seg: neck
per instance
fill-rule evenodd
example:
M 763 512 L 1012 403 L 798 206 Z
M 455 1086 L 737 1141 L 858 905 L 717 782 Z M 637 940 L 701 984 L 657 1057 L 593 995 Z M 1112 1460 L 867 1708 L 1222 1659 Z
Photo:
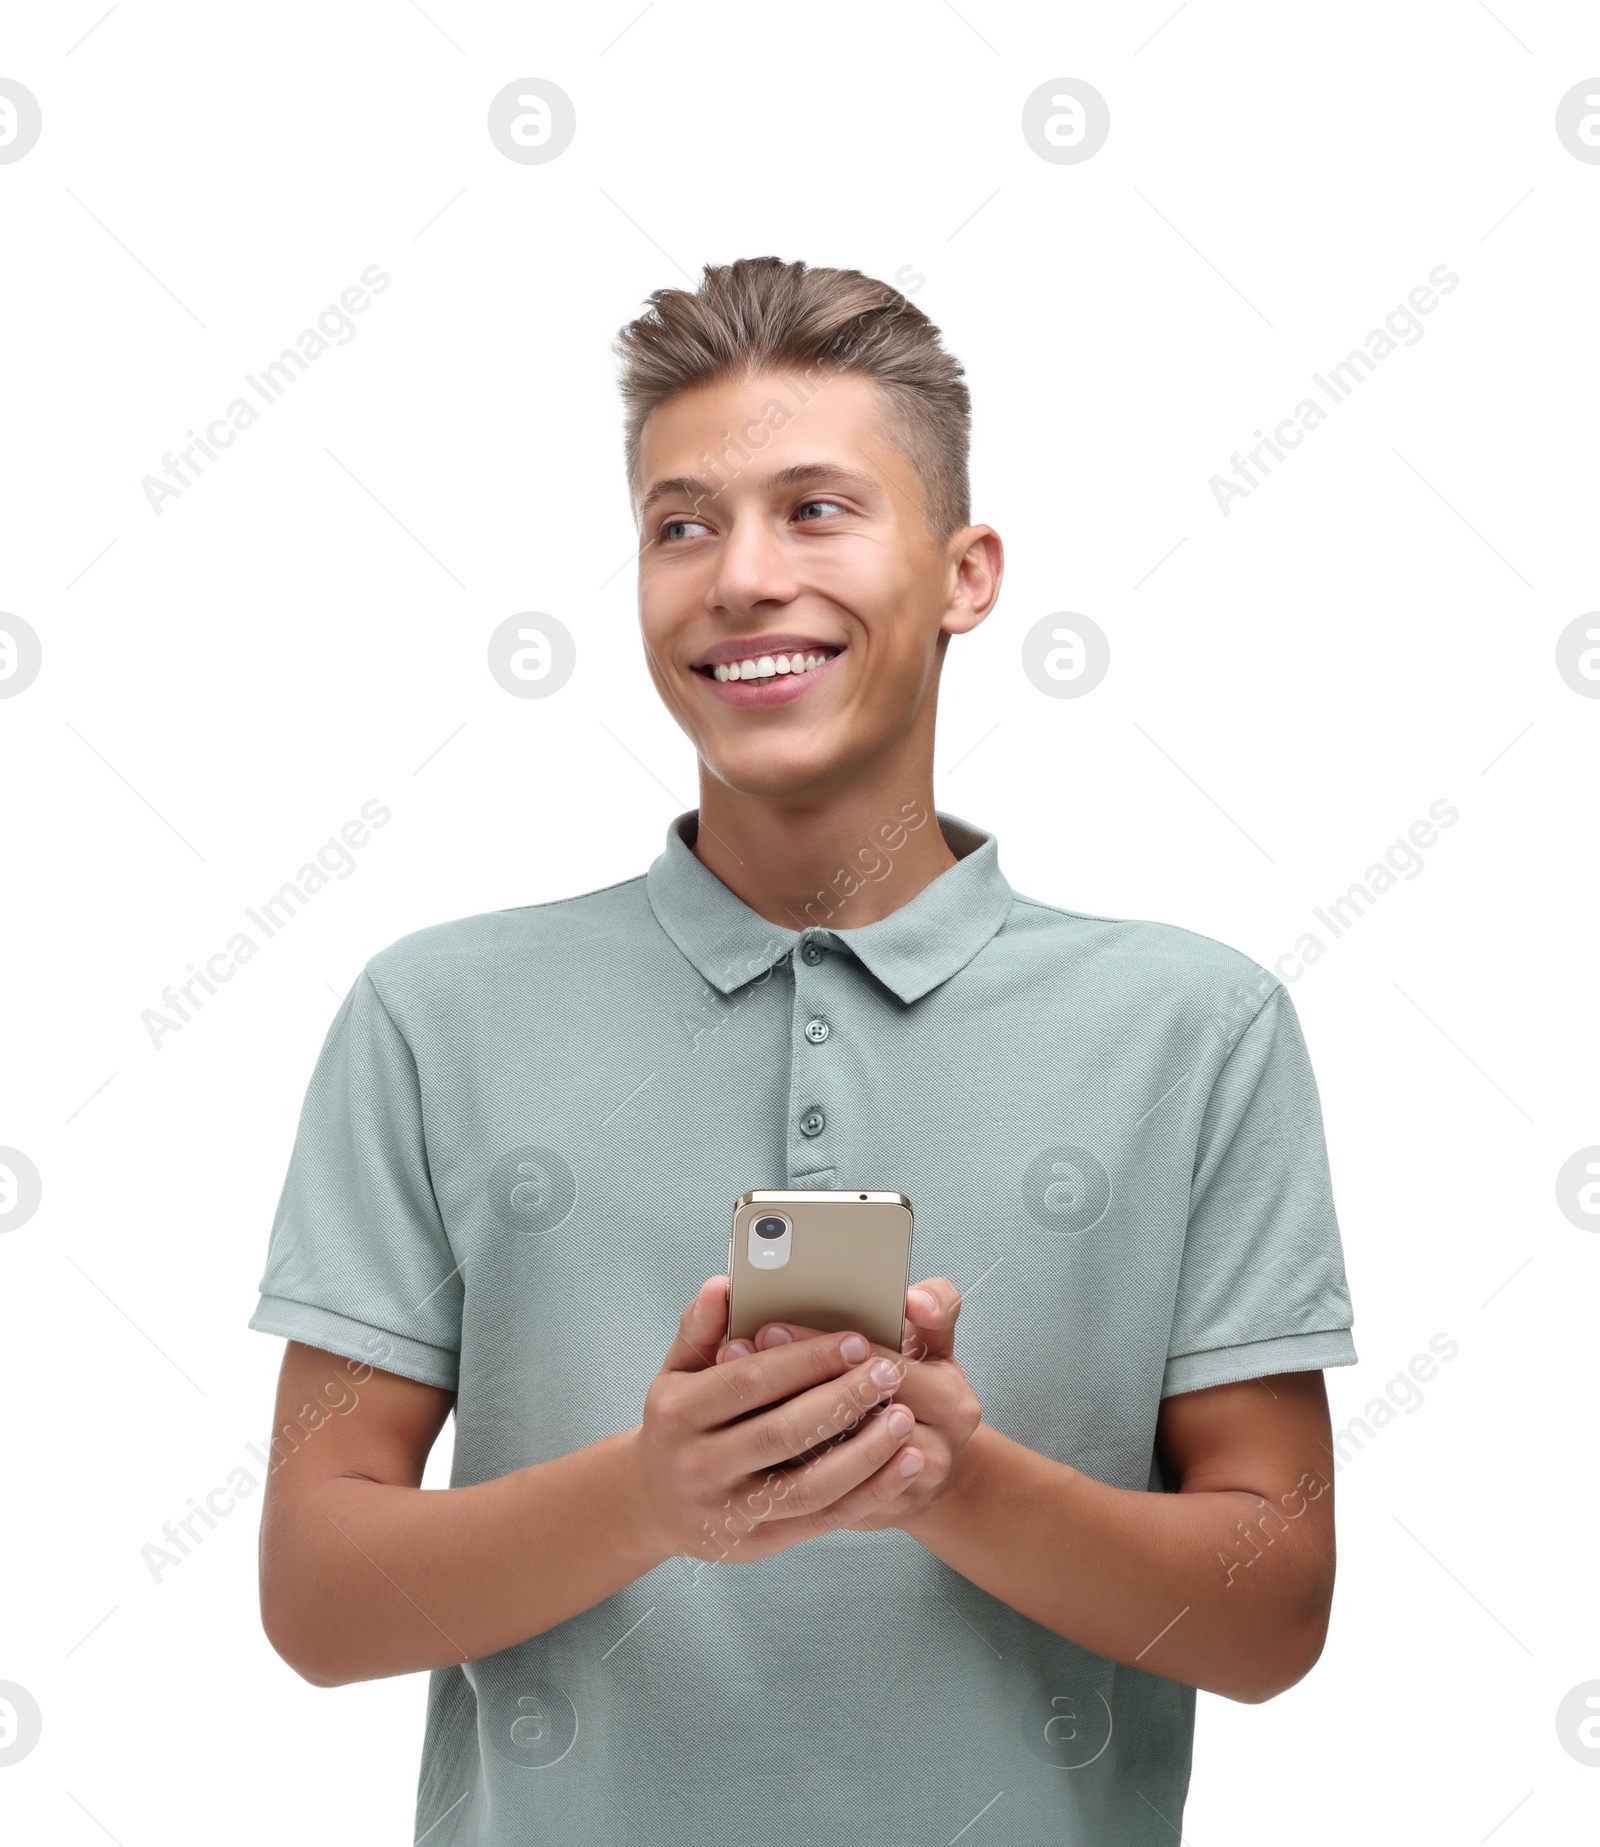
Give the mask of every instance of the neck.
M 794 931 L 818 927 L 848 930 L 871 924 L 899 909 L 958 861 L 937 823 L 930 778 L 908 778 L 905 788 L 853 790 L 835 800 L 781 805 L 733 790 L 702 771 L 698 831 L 691 850 L 737 897 L 769 922 Z

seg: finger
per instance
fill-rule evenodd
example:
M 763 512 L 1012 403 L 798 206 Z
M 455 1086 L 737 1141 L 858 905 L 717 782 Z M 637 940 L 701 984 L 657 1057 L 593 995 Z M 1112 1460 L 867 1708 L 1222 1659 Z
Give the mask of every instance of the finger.
M 917 1359 L 948 1359 L 953 1357 L 955 1324 L 961 1308 L 961 1293 L 949 1279 L 934 1277 L 908 1289 L 906 1303 L 907 1328 L 901 1351 Z
M 803 1339 L 815 1338 L 827 1332 L 808 1325 L 789 1322 L 769 1322 L 761 1325 L 752 1336 L 756 1350 L 767 1350 Z M 906 1351 L 904 1342 L 899 1349 L 888 1347 L 873 1341 L 874 1352 L 897 1358 Z
M 743 1424 L 755 1414 L 827 1382 L 837 1395 L 848 1388 L 848 1375 L 858 1375 L 858 1393 L 874 1356 L 873 1349 L 863 1336 L 846 1331 L 783 1345 L 744 1357 L 727 1358 L 716 1369 L 727 1389 L 707 1410 L 700 1427 L 708 1430 Z M 860 1341 L 860 1351 L 845 1351 L 846 1341 Z M 798 1454 L 800 1444 L 786 1453 Z
M 863 1531 L 881 1530 L 894 1524 L 897 1516 L 925 1473 L 925 1458 L 922 1452 L 908 1441 L 871 1477 L 828 1509 L 828 1525 Z
M 729 1359 L 745 1357 L 755 1351 L 790 1344 L 801 1339 L 818 1337 L 827 1331 L 792 1323 L 766 1323 L 756 1330 L 753 1336 L 725 1342 L 717 1349 L 716 1362 L 720 1364 Z
M 859 1421 L 859 1425 L 840 1438 L 822 1446 L 791 1467 L 773 1471 L 751 1484 L 771 1500 L 763 1516 L 772 1519 L 808 1519 L 825 1531 L 867 1516 L 909 1485 L 922 1465 L 920 1450 L 909 1474 L 900 1475 L 901 1455 L 917 1426 L 905 1413 L 891 1422 L 890 1413 L 873 1411 Z
M 803 1324 L 784 1322 L 771 1322 L 761 1325 L 754 1337 L 754 1345 L 757 1350 L 766 1350 L 805 1339 L 813 1338 L 826 1331 Z
M 848 1438 L 894 1395 L 896 1362 L 878 1355 L 850 1368 L 846 1373 L 785 1396 L 767 1407 L 753 1409 L 743 1403 L 739 1414 L 718 1424 L 706 1423 L 724 1480 L 790 1473 L 790 1464 L 809 1465 Z M 826 1337 L 722 1367 L 723 1379 L 730 1384 L 739 1383 L 741 1397 L 749 1382 L 762 1368 L 836 1345 Z
M 827 1338 L 827 1332 L 804 1324 L 776 1322 L 763 1324 L 754 1335 L 754 1348 L 748 1341 L 742 1340 L 726 1343 L 717 1353 L 717 1363 L 747 1356 L 753 1351 L 774 1351 L 803 1340 Z M 908 1369 L 905 1355 L 871 1341 L 869 1357 L 883 1357 L 892 1360 L 899 1370 L 899 1378 L 904 1378 Z
M 707 1369 L 715 1363 L 717 1343 L 727 1332 L 728 1293 L 730 1280 L 726 1273 L 706 1279 L 693 1301 L 682 1312 L 677 1335 L 669 1348 L 661 1368 L 663 1372 L 696 1371 Z

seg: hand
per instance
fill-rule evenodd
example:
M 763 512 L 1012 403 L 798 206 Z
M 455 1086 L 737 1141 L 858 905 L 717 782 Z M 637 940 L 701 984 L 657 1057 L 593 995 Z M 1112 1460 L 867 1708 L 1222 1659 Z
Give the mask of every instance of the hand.
M 870 1377 L 875 1355 L 862 1337 L 859 1360 L 845 1353 L 846 1331 L 715 1364 L 715 1345 L 727 1326 L 728 1277 L 709 1278 L 681 1317 L 680 1330 L 646 1396 L 643 1422 L 633 1432 L 642 1517 L 652 1525 L 664 1558 L 686 1554 L 708 1561 L 756 1562 L 816 1535 L 879 1513 L 903 1497 L 910 1483 L 895 1467 L 912 1420 L 898 1431 L 880 1411 L 896 1387 Z
M 870 1504 L 839 1523 L 864 1532 L 894 1526 L 913 1533 L 915 1522 L 940 1496 L 960 1488 L 955 1469 L 966 1445 L 981 1421 L 981 1405 L 953 1353 L 954 1327 L 961 1308 L 961 1294 L 948 1279 L 930 1278 L 907 1291 L 905 1316 L 907 1324 L 898 1361 L 905 1373 L 893 1399 L 912 1411 L 916 1419 L 906 1450 L 923 1455 L 924 1465 L 907 1490 L 886 1501 Z M 836 1338 L 799 1323 L 764 1323 L 755 1336 L 758 1360 L 770 1352 L 788 1352 L 791 1342 L 801 1351 Z M 737 1364 L 753 1351 L 745 1341 L 724 1343 L 717 1352 L 717 1365 Z M 875 1345 L 874 1353 L 888 1356 L 891 1350 Z M 767 1346 L 776 1331 L 777 1346 Z

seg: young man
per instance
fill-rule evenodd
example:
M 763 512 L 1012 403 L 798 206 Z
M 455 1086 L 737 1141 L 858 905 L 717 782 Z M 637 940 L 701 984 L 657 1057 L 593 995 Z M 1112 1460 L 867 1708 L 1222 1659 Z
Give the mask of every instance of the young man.
M 1289 995 L 1249 957 L 1174 925 L 1077 914 L 1012 891 L 992 833 L 932 807 L 936 696 L 947 647 L 994 608 L 1004 567 L 999 535 L 967 517 L 968 392 L 935 327 L 903 296 L 857 273 L 760 259 L 707 269 L 696 293 L 664 289 L 620 337 L 644 647 L 654 685 L 698 752 L 700 807 L 674 818 L 649 873 L 588 894 L 422 928 L 371 958 L 335 1018 L 312 1077 L 251 1326 L 287 1338 L 262 1536 L 262 1620 L 275 1649 L 316 1686 L 431 1669 L 415 1837 L 432 1843 L 892 1843 L 943 1840 L 1166 1847 L 1181 1830 L 1197 1688 L 1259 1703 L 1298 1681 L 1322 1650 L 1334 1576 L 1332 1462 L 1322 1368 L 1356 1360 L 1316 1088 Z M 903 1191 L 917 1215 L 904 1353 L 800 1325 L 730 1348 L 722 1260 L 733 1201 L 755 1187 Z M 454 1409 L 453 1486 L 420 1490 L 425 1457 Z

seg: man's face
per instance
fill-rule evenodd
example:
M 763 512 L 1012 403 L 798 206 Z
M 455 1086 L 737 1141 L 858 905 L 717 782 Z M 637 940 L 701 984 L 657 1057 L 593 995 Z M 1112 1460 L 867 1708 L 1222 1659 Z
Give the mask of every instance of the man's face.
M 649 416 L 641 435 L 640 623 L 650 671 L 659 693 L 711 774 L 738 791 L 778 799 L 825 798 L 880 763 L 893 769 L 921 734 L 930 750 L 941 655 L 937 637 L 973 628 L 992 603 L 999 577 L 960 568 L 977 528 L 963 528 L 940 544 L 923 520 L 925 490 L 913 467 L 878 431 L 879 388 L 871 378 L 850 373 L 809 381 L 781 374 L 698 387 L 666 400 Z M 729 657 L 785 659 L 792 671 L 720 683 L 702 668 Z M 796 662 L 819 652 L 834 656 L 824 667 L 796 672 Z

